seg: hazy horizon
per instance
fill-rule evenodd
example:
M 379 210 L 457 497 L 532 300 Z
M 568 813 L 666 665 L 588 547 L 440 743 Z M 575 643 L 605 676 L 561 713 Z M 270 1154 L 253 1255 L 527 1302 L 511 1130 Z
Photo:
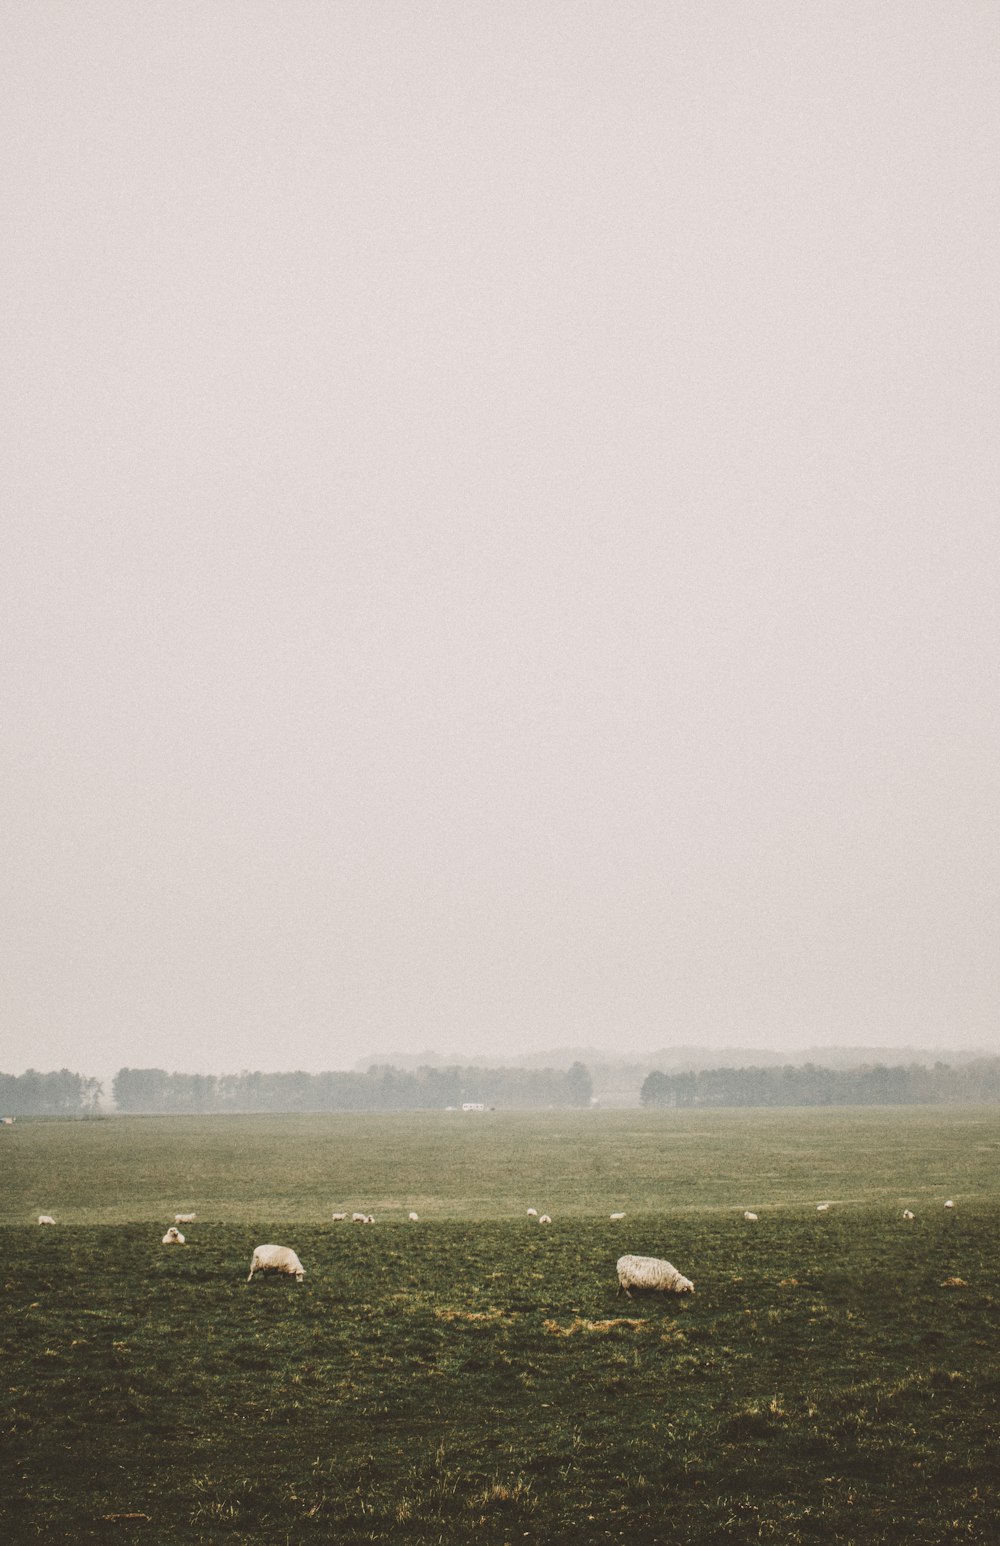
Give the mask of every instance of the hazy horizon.
M 1000 6 L 983 3 L 728 4 L 261 0 L 39 3 L 0 12 L 4 202 L 2 658 L 4 846 L 0 1068 L 349 1068 L 371 1048 L 521 1052 L 560 1046 L 892 1046 L 999 1050 L 998 776 Z
M 209 1060 L 179 1066 L 168 1056 L 157 1056 L 155 1047 L 150 1056 L 138 1064 L 127 1059 L 113 1068 L 75 1067 L 68 1071 L 99 1080 L 105 1102 L 110 1102 L 114 1078 L 121 1069 L 158 1068 L 170 1074 L 228 1077 L 249 1073 L 269 1074 L 367 1072 L 372 1068 L 389 1066 L 405 1072 L 427 1067 L 567 1069 L 573 1062 L 582 1061 L 590 1073 L 617 1069 L 663 1069 L 767 1066 L 787 1062 L 798 1067 L 808 1062 L 820 1067 L 856 1068 L 875 1064 L 931 1066 L 939 1060 L 959 1066 L 999 1055 L 983 1047 L 888 1046 L 870 1045 L 804 1045 L 779 1048 L 762 1045 L 717 1045 L 709 1042 L 618 1049 L 598 1046 L 545 1047 L 519 1054 L 495 1048 L 472 1053 L 456 1047 L 444 1052 L 429 1048 L 414 1053 L 373 1048 L 349 1063 L 346 1059 L 307 1067 L 274 1059 L 264 1064 L 213 1063 Z M 0 1068 L 0 1073 L 19 1075 L 31 1070 Z M 42 1074 L 54 1071 L 46 1067 L 33 1070 Z

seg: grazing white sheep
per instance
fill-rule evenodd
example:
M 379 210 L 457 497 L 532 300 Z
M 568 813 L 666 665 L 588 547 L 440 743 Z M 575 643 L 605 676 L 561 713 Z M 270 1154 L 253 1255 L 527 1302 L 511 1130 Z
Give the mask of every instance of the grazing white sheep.
M 43 1214 L 38 1216 L 38 1225 L 55 1225 L 55 1220 L 51 1215 Z
M 352 1213 L 352 1221 L 356 1223 L 363 1223 L 367 1222 L 368 1216 L 364 1213 L 356 1211 Z
M 347 1219 L 347 1212 L 337 1211 L 332 1213 L 331 1220 L 335 1222 L 344 1221 Z
M 538 1221 L 540 1225 L 551 1224 L 552 1220 L 548 1214 L 544 1214 L 539 1217 Z
M 616 1211 L 611 1213 L 609 1217 L 611 1221 L 619 1221 L 625 1218 L 625 1212 Z
M 417 1212 L 411 1210 L 408 1215 L 409 1221 L 414 1222 L 419 1221 L 419 1216 Z
M 302 1282 L 304 1275 L 304 1269 L 295 1251 L 287 1247 L 271 1244 L 264 1244 L 255 1248 L 247 1281 L 251 1280 L 255 1271 L 271 1271 L 295 1277 L 298 1282 Z
M 745 1211 L 743 1217 L 746 1222 L 754 1223 L 758 1222 L 758 1216 L 755 1212 L 749 1211 Z
M 191 1213 L 175 1214 L 174 1219 L 175 1225 L 192 1223 L 196 1221 L 196 1216 L 193 1212 Z
M 824 1202 L 817 1205 L 817 1212 L 824 1212 L 829 1210 L 830 1206 L 830 1202 Z
M 915 1217 L 914 1213 L 908 1209 L 904 1209 L 901 1217 L 905 1220 L 913 1220 Z
M 944 1204 L 945 1209 L 953 1209 L 955 1205 L 953 1200 L 949 1199 Z
M 619 1294 L 623 1291 L 631 1298 L 631 1288 L 683 1294 L 694 1292 L 694 1284 L 666 1260 L 629 1254 L 621 1257 L 617 1263 Z
M 185 1244 L 185 1238 L 176 1227 L 171 1226 L 167 1231 L 163 1238 L 161 1243 L 165 1245 L 174 1244 Z
M 527 1217 L 532 1218 L 537 1218 L 538 1214 L 537 1210 L 533 1207 L 529 1207 L 527 1210 Z

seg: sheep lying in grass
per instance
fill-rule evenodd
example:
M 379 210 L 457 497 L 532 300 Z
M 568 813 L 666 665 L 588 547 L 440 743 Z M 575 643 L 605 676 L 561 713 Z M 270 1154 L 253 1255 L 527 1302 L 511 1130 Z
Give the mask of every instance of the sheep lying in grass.
M 758 1216 L 755 1212 L 749 1211 L 745 1211 L 743 1217 L 745 1221 L 754 1223 L 758 1222 Z
M 408 1220 L 411 1222 L 415 1222 L 419 1221 L 419 1216 L 417 1212 L 410 1210 L 408 1214 Z
M 908 1209 L 903 1209 L 902 1218 L 909 1221 L 913 1220 L 915 1217 L 914 1213 Z
M 174 1244 L 185 1244 L 185 1238 L 175 1226 L 171 1226 L 167 1231 L 162 1239 L 161 1243 L 165 1245 Z
M 300 1284 L 303 1280 L 304 1269 L 296 1253 L 292 1249 L 274 1244 L 264 1244 L 255 1248 L 247 1281 L 251 1280 L 255 1271 L 265 1272 L 270 1271 L 295 1277 Z
M 38 1216 L 38 1225 L 55 1225 L 55 1220 L 51 1215 L 43 1214 Z
M 529 1207 L 527 1210 L 527 1217 L 532 1218 L 537 1218 L 538 1214 L 537 1210 L 533 1207 Z
M 632 1297 L 630 1290 L 634 1288 L 645 1290 L 686 1294 L 694 1292 L 694 1284 L 666 1260 L 629 1254 L 621 1257 L 616 1264 L 619 1284 L 618 1294 L 624 1291 L 627 1297 Z
M 609 1216 L 610 1221 L 619 1221 L 624 1219 L 626 1215 L 624 1211 L 617 1211 L 611 1213 Z
M 552 1218 L 547 1214 L 542 1214 L 538 1220 L 538 1224 L 542 1225 L 552 1224 Z

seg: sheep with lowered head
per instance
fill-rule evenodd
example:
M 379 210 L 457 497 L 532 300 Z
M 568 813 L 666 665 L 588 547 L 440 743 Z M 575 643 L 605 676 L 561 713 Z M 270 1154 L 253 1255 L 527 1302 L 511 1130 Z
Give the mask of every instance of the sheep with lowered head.
M 626 1296 L 631 1298 L 631 1289 L 636 1289 L 687 1294 L 694 1292 L 694 1284 L 667 1261 L 662 1259 L 626 1254 L 616 1262 L 619 1285 L 618 1293 L 625 1292 Z
M 255 1248 L 247 1281 L 251 1280 L 255 1271 L 277 1273 L 295 1277 L 297 1282 L 302 1283 L 304 1275 L 304 1269 L 295 1251 L 290 1248 L 273 1244 L 264 1244 Z

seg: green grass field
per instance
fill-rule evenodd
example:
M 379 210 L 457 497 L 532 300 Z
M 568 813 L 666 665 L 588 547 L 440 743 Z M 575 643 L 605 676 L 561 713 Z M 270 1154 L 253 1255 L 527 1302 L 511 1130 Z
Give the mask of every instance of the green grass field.
M 730 1541 L 897 1543 L 1000 1540 L 998 1314 L 1000 1299 L 999 1117 L 995 1110 L 523 1113 L 143 1119 L 22 1123 L 0 1133 L 4 1539 L 16 1542 L 377 1542 Z M 697 1283 L 694 1298 L 616 1297 L 615 1258 L 625 1250 L 667 1256 Z M 253 1245 L 271 1239 L 294 1246 L 306 1266 L 306 1283 L 246 1278 Z M 183 1249 L 159 1245 L 175 1210 L 198 1212 Z M 336 1206 L 376 1213 L 374 1228 L 328 1222 Z M 525 1219 L 529 1203 L 554 1215 L 546 1229 Z M 60 1220 L 55 1230 L 30 1222 L 41 1211 Z

